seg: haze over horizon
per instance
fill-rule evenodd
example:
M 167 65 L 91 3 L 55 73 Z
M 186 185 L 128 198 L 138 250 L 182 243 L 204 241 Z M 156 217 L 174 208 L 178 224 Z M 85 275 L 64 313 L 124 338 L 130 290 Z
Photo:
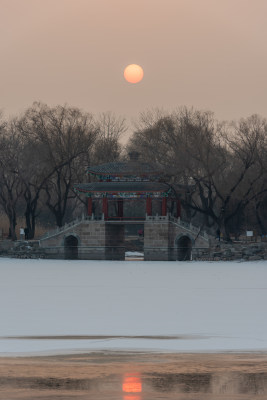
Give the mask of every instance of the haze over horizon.
M 0 0 L 1 9 L 0 20 L 1 67 L 0 82 L 1 97 L 0 107 L 7 116 L 20 113 L 35 101 L 41 101 L 51 106 L 66 103 L 92 113 L 110 111 L 126 117 L 129 124 L 142 111 L 152 107 L 172 109 L 183 105 L 213 111 L 218 119 L 228 120 L 237 119 L 257 113 L 266 118 L 267 83 L 266 79 L 267 55 L 265 39 L 267 35 L 267 2 L 263 0 L 250 1 L 246 0 L 138 0 L 133 1 L 123 0 Z M 130 63 L 140 64 L 144 70 L 144 78 L 139 84 L 128 84 L 123 77 L 123 70 Z

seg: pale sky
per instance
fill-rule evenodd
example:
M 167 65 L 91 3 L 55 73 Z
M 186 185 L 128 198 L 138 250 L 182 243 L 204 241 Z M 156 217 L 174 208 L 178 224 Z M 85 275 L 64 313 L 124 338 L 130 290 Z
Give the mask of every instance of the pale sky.
M 0 107 L 7 115 L 20 113 L 37 100 L 52 105 L 67 103 L 93 113 L 112 111 L 127 118 L 128 122 L 137 117 L 140 111 L 153 107 L 162 107 L 170 111 L 181 105 L 192 106 L 198 109 L 215 111 L 216 118 L 230 120 L 249 116 L 255 112 L 267 118 L 267 0 L 0 0 L 0 47 L 1 51 L 0 76 Z M 137 84 L 128 84 L 123 77 L 123 69 L 130 63 L 140 64 L 144 70 L 144 80 Z

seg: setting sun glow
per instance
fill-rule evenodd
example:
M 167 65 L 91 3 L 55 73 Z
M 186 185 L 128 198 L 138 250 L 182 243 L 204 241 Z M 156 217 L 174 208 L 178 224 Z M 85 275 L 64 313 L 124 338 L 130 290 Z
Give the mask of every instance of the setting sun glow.
M 136 83 L 140 82 L 143 78 L 144 74 L 142 67 L 136 64 L 129 64 L 124 70 L 124 77 L 127 82 L 132 83 Z
M 142 385 L 141 380 L 139 377 L 135 376 L 125 376 L 124 379 L 122 387 L 124 393 L 141 393 L 142 391 Z

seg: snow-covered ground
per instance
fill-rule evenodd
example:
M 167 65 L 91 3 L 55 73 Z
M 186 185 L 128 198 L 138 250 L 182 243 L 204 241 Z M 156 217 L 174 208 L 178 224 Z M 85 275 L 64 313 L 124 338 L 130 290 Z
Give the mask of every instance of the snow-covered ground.
M 0 263 L 0 355 L 49 352 L 68 353 L 73 351 L 108 350 L 145 350 L 190 352 L 199 351 L 252 351 L 267 350 L 267 262 L 153 262 L 79 261 L 27 260 L 7 259 L 1 258 Z

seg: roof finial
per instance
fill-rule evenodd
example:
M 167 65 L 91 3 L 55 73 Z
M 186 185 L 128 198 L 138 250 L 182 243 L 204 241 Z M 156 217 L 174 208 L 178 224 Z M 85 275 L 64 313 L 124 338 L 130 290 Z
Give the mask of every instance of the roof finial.
M 131 161 L 137 161 L 139 159 L 140 153 L 136 151 L 132 150 L 134 151 L 130 151 L 128 154 L 129 157 Z

